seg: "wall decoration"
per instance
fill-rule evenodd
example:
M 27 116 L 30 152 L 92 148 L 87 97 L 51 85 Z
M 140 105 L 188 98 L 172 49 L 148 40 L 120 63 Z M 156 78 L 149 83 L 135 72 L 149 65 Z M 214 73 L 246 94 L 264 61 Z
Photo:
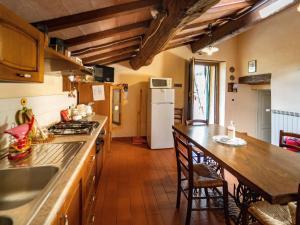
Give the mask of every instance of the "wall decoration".
M 253 73 L 257 72 L 257 60 L 250 60 L 252 61 L 248 61 L 248 71 L 249 73 Z
M 234 74 L 230 75 L 230 80 L 233 81 L 235 80 L 235 76 L 233 75 Z
M 232 65 L 229 69 L 230 72 L 233 73 L 235 72 L 235 69 Z

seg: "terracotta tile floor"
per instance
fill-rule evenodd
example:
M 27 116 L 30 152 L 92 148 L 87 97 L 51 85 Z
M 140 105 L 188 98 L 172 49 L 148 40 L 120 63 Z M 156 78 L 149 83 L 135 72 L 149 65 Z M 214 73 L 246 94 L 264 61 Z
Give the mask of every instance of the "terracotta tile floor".
M 133 145 L 129 142 L 112 141 L 112 152 L 107 154 L 106 162 L 102 173 L 97 195 L 96 212 L 96 225 L 183 225 L 185 221 L 186 207 L 186 199 L 182 196 L 181 208 L 178 211 L 175 207 L 176 197 L 176 164 L 174 150 L 170 149 L 162 150 L 149 150 L 146 146 L 140 145 Z M 204 211 L 200 212 L 192 212 L 192 218 L 191 225 L 214 225 L 225 224 L 223 220 L 223 211 Z

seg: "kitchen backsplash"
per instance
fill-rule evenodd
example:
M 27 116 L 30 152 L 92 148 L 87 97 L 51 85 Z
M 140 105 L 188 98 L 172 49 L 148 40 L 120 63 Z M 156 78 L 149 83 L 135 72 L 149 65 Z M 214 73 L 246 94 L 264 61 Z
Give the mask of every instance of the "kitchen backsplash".
M 68 97 L 68 93 L 62 93 L 64 94 L 44 96 L 26 97 L 28 101 L 27 107 L 32 109 L 36 118 L 38 122 L 39 126 L 44 127 L 56 122 L 60 121 L 60 110 L 64 109 L 70 106 L 78 104 L 76 98 Z M 6 148 L 9 144 L 9 135 L 3 133 L 6 129 L 11 127 L 15 125 L 15 114 L 17 110 L 21 109 L 20 98 L 9 98 L 5 99 L 0 99 L 0 149 Z

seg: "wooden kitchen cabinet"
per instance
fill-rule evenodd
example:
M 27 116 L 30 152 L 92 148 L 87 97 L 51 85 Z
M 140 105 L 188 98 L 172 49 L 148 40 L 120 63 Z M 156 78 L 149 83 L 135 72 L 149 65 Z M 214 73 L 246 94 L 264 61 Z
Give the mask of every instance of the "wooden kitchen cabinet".
M 83 223 L 86 225 L 92 225 L 91 220 L 91 219 L 94 215 L 95 202 L 96 198 L 96 162 L 96 146 L 94 145 L 90 153 L 87 162 L 86 160 L 86 165 L 83 172 L 84 195 L 83 212 Z
M 96 199 L 96 147 L 95 144 L 91 150 L 90 149 L 89 155 L 83 167 L 73 183 L 62 206 L 60 210 L 57 214 L 57 216 L 52 223 L 52 225 L 92 225 L 95 218 L 94 212 Z
M 89 82 L 85 83 L 83 82 L 79 82 L 75 84 L 76 88 L 78 91 L 78 98 L 79 104 L 87 104 L 91 102 L 94 102 L 93 109 L 95 113 L 100 115 L 104 115 L 108 117 L 107 122 L 105 126 L 106 133 L 105 140 L 105 152 L 110 151 L 111 147 L 110 148 L 110 143 L 112 138 L 113 120 L 113 96 L 114 90 L 122 90 L 122 87 L 108 83 L 102 83 L 98 82 L 94 81 L 96 82 Z M 104 87 L 104 92 L 105 98 L 104 100 L 94 101 L 93 96 L 92 86 L 94 86 L 95 85 L 103 85 Z M 121 109 L 122 102 L 119 103 L 119 109 L 121 113 Z M 120 97 L 120 101 L 122 98 L 122 94 Z M 119 115 L 121 119 L 121 114 Z
M 78 183 L 78 181 L 74 183 L 70 191 L 66 200 L 63 208 L 61 214 L 59 221 L 59 225 L 82 225 L 82 180 L 80 179 Z
M 44 35 L 31 25 L 0 4 L 0 75 L 0 80 L 23 82 L 43 82 L 44 72 Z

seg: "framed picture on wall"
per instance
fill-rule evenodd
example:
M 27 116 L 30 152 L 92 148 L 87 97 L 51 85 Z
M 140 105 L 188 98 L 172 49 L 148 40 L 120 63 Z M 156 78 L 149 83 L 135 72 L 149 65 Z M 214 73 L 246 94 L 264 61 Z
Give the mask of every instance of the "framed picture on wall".
M 257 72 L 257 60 L 250 60 L 252 61 L 248 61 L 248 72 L 251 73 Z

